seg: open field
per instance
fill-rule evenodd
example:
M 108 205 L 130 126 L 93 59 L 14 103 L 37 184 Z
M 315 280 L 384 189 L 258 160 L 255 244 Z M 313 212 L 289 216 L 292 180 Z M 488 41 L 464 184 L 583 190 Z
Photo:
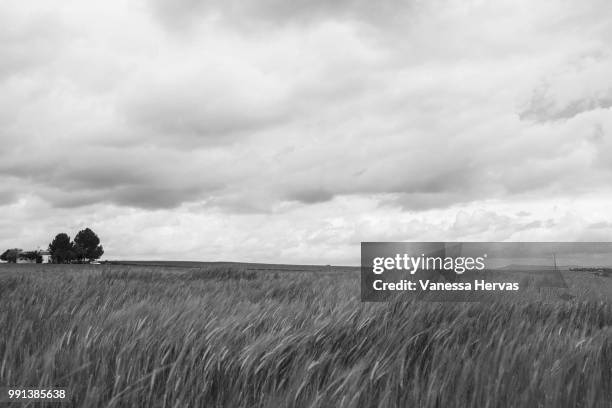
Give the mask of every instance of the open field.
M 209 262 L 187 261 L 110 261 L 112 265 L 135 266 L 162 267 L 167 268 L 198 268 L 203 269 L 226 268 L 233 268 L 250 271 L 308 272 L 328 272 L 332 271 L 331 265 L 298 265 L 276 264 L 253 263 L 231 262 Z M 359 267 L 341 266 L 334 266 L 332 272 L 344 272 L 359 271 Z
M 612 303 L 605 300 L 608 293 L 612 299 L 612 278 L 563 272 L 574 299 L 544 302 L 534 299 L 465 304 L 419 302 L 403 299 L 388 303 L 364 304 L 359 301 L 359 275 L 350 269 L 284 273 L 280 271 L 255 270 L 238 264 L 183 267 L 108 265 L 0 265 L 0 385 L 68 387 L 75 407 L 378 407 L 609 407 L 612 400 Z

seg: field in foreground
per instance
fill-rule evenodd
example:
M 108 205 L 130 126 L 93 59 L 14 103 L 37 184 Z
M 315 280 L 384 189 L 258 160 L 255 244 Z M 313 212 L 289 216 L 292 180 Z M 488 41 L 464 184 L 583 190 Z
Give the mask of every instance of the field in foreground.
M 611 407 L 612 395 L 612 303 L 580 295 L 581 283 L 612 292 L 611 279 L 588 276 L 566 279 L 578 295 L 569 301 L 545 302 L 529 300 L 466 304 L 417 302 L 406 300 L 377 304 L 360 304 L 358 274 L 349 271 L 297 272 L 247 271 L 239 267 L 179 268 L 116 265 L 26 266 L 0 265 L 0 385 L 22 386 L 65 387 L 71 391 L 73 406 L 84 407 L 567 407 Z

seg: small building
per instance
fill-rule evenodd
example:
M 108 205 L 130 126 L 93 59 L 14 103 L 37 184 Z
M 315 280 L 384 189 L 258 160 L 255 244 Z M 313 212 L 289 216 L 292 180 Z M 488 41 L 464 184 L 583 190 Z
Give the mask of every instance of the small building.
M 37 250 L 34 251 L 21 251 L 17 256 L 16 263 L 21 264 L 44 263 L 52 263 L 51 254 L 49 251 Z
M 52 259 L 51 254 L 49 251 L 40 251 L 40 254 L 42 258 L 42 263 L 52 263 Z

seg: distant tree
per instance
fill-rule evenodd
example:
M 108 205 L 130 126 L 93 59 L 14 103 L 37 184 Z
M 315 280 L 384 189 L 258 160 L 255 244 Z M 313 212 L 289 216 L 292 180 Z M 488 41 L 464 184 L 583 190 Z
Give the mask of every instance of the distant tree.
M 83 263 L 86 257 L 85 254 L 85 249 L 73 243 L 73 260 L 77 262 L 78 263 Z
M 75 237 L 74 242 L 76 257 L 81 260 L 86 259 L 90 261 L 96 260 L 102 256 L 104 252 L 103 248 L 100 244 L 100 238 L 89 228 L 79 231 Z
M 65 233 L 58 233 L 50 244 L 48 249 L 51 254 L 52 259 L 53 263 L 68 263 L 75 258 L 75 254 L 74 245 L 71 241 L 69 236 Z
M 3 253 L 0 256 L 0 260 L 11 263 L 16 263 L 19 255 L 22 251 L 22 249 L 16 248 L 11 248 L 13 249 L 8 249 Z

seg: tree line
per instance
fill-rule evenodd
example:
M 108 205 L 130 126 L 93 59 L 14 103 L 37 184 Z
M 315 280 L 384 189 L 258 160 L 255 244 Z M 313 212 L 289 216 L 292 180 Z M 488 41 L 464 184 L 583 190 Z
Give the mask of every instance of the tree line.
M 51 255 L 51 259 L 53 263 L 77 263 L 90 262 L 100 258 L 104 254 L 104 250 L 96 233 L 89 228 L 85 228 L 77 233 L 73 241 L 67 233 L 58 233 L 47 247 Z M 18 258 L 23 258 L 40 263 L 42 262 L 42 254 L 38 251 L 31 251 L 25 252 L 18 248 L 7 249 L 0 257 L 0 260 L 12 263 L 16 263 Z

